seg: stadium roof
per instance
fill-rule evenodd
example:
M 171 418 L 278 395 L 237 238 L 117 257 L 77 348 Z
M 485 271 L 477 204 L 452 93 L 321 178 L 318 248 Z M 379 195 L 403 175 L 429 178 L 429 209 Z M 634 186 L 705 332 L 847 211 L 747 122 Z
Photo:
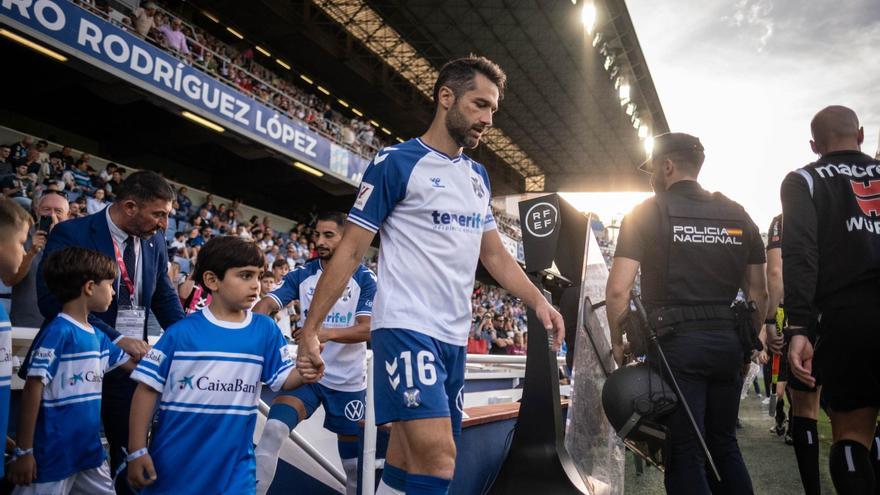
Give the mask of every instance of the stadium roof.
M 328 89 L 331 96 L 356 105 L 396 135 L 407 137 L 418 135 L 431 120 L 430 88 L 440 66 L 449 59 L 474 53 L 487 56 L 500 64 L 509 75 L 509 87 L 496 120 L 497 129 L 488 136 L 475 157 L 487 163 L 498 193 L 528 190 L 646 190 L 648 181 L 635 168 L 646 157 L 642 138 L 669 130 L 630 18 L 623 0 L 599 0 L 593 2 L 556 0 L 261 0 L 244 9 L 233 0 L 198 3 L 211 17 L 245 35 L 247 41 L 270 47 L 272 53 L 281 53 L 299 73 Z

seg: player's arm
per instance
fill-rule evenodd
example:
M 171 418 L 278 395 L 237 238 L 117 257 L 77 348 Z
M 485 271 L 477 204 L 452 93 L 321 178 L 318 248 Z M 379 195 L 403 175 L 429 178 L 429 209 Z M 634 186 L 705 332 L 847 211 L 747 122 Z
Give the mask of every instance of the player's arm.
M 302 329 L 297 358 L 297 367 L 310 382 L 318 380 L 323 372 L 324 364 L 320 356 L 320 343 L 318 337 L 322 322 L 342 294 L 373 240 L 375 233 L 350 221 L 345 227 L 343 238 L 318 281 L 309 309 L 309 316 L 306 320 Z
M 36 424 L 39 412 L 44 385 L 41 377 L 32 376 L 27 378 L 22 394 L 21 414 L 17 434 L 17 448 L 28 453 L 17 458 L 10 468 L 9 478 L 15 485 L 29 485 L 37 476 L 37 468 L 33 451 L 33 443 Z
M 783 293 L 782 252 L 781 248 L 773 248 L 767 250 L 767 276 L 766 274 L 769 295 L 768 308 L 765 317 L 767 322 L 773 319 L 774 323 L 769 323 L 764 324 L 764 331 L 762 334 L 763 339 L 773 352 L 778 354 L 781 353 L 782 344 L 782 339 L 778 337 L 775 323 L 777 310 L 782 301 Z
M 808 333 L 813 311 L 813 304 L 818 278 L 818 238 L 817 215 L 810 188 L 804 177 L 796 173 L 790 173 L 782 183 L 781 194 L 785 232 L 782 241 L 782 249 L 785 308 L 790 330 Z M 805 335 L 795 335 L 790 339 L 789 352 L 789 363 L 795 376 L 809 386 L 815 386 L 815 379 L 811 376 L 813 348 Z
M 293 390 L 299 387 L 305 383 L 304 379 L 297 369 L 295 368 L 291 370 L 282 386 L 282 390 L 287 391 Z
M 355 320 L 355 325 L 343 328 L 322 328 L 319 334 L 319 340 L 323 343 L 329 341 L 346 344 L 350 344 L 364 342 L 370 340 L 371 316 L 357 316 Z
M 159 395 L 158 391 L 143 383 L 139 383 L 132 398 L 129 422 L 129 434 L 128 445 L 129 449 L 128 470 L 128 481 L 134 488 L 141 489 L 155 482 L 157 475 L 150 454 L 146 451 L 148 430 Z
M 268 296 L 264 296 L 254 307 L 252 311 L 260 314 L 269 315 L 281 309 L 277 302 L 273 298 Z
M 558 350 L 565 336 L 564 322 L 561 316 L 544 297 L 509 253 L 505 249 L 497 229 L 492 229 L 484 232 L 482 236 L 480 255 L 480 260 L 494 279 L 512 294 L 522 300 L 535 311 L 537 316 L 549 333 L 555 329 L 553 348 Z
M 753 316 L 754 322 L 754 328 L 762 328 L 764 316 L 767 314 L 768 300 L 768 293 L 766 275 L 766 266 L 764 263 L 747 265 L 742 286 L 747 295 L 747 299 L 754 302 L 757 306 L 757 310 Z

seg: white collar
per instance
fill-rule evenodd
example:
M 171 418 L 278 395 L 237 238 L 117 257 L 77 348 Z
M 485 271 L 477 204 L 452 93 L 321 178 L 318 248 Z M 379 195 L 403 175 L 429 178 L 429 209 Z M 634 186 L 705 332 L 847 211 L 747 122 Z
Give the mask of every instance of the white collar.
M 230 329 L 241 329 L 250 325 L 253 316 L 251 311 L 247 311 L 244 320 L 240 322 L 232 322 L 220 320 L 210 311 L 209 307 L 205 307 L 202 312 L 206 319 L 213 324 L 220 327 Z
M 85 325 L 66 313 L 61 312 L 57 315 L 73 324 L 77 327 L 89 333 L 94 334 L 94 329 L 89 325 Z
M 120 250 L 124 243 L 130 236 L 114 223 L 111 217 L 110 212 L 110 207 L 105 208 L 105 212 L 111 237 L 119 244 Z

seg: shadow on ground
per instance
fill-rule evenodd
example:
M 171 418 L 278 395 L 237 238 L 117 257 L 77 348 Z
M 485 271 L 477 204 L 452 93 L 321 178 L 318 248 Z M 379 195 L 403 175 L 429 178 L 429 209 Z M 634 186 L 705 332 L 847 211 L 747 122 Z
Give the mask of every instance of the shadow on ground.
M 769 433 L 769 429 L 773 424 L 773 419 L 767 415 L 767 406 L 762 404 L 752 391 L 751 395 L 741 402 L 740 416 L 744 427 L 738 431 L 738 441 L 751 477 L 756 494 L 791 495 L 802 494 L 803 490 L 799 476 L 793 447 L 786 445 L 781 437 Z M 647 466 L 641 475 L 636 474 L 634 461 L 631 454 L 628 454 L 626 468 L 626 495 L 644 495 L 663 494 L 663 474 Z M 822 492 L 830 495 L 834 493 L 827 465 L 827 457 L 830 446 L 830 428 L 822 427 L 827 425 L 827 418 L 823 418 L 820 427 L 820 470 L 822 482 Z

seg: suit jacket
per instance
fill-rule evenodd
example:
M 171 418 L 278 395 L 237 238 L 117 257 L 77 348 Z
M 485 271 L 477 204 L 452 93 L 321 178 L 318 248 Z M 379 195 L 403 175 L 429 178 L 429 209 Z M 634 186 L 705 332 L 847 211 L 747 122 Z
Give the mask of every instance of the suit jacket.
M 49 291 L 42 274 L 44 262 L 52 252 L 71 246 L 76 246 L 95 250 L 110 257 L 115 263 L 116 257 L 106 216 L 103 210 L 91 215 L 57 224 L 51 232 L 44 249 L 44 253 L 37 272 L 37 291 L 39 310 L 49 323 L 61 310 L 61 304 Z M 167 328 L 185 316 L 178 297 L 167 274 L 168 259 L 163 230 L 159 231 L 147 240 L 140 239 L 140 250 L 142 273 L 142 292 L 139 304 L 145 307 L 147 314 L 152 310 L 161 326 Z M 118 296 L 113 301 L 106 312 L 89 314 L 89 321 L 92 325 L 107 334 L 111 340 L 115 341 L 122 335 L 113 328 L 116 320 Z M 114 289 L 119 293 L 118 280 L 114 284 Z

